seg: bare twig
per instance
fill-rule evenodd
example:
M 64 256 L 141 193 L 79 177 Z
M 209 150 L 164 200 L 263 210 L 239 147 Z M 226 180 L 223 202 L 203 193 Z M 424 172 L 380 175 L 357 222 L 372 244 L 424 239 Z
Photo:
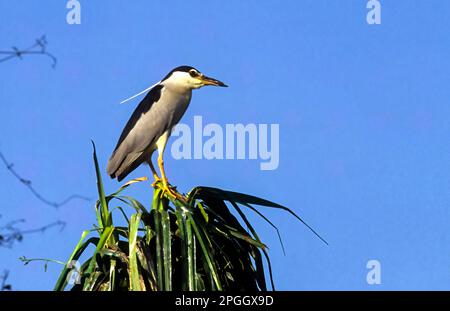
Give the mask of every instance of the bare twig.
M 17 227 L 16 225 L 20 223 L 24 223 L 26 221 L 22 219 L 18 220 L 12 221 L 1 227 L 0 228 L 0 247 L 11 248 L 15 242 L 22 242 L 24 235 L 36 233 L 43 233 L 49 229 L 53 227 L 60 227 L 60 231 L 65 227 L 66 223 L 59 220 L 41 227 L 33 229 L 24 230 Z
M 12 221 L 0 228 L 0 247 L 11 248 L 15 242 L 19 242 L 23 240 L 23 236 L 27 234 L 44 233 L 47 229 L 58 226 L 61 227 L 62 231 L 65 226 L 65 222 L 59 220 L 53 223 L 43 226 L 39 228 L 24 230 L 20 229 L 15 226 L 19 223 L 23 223 L 25 221 L 22 219 L 18 220 Z M 0 287 L 0 291 L 8 291 L 12 290 L 11 284 L 6 283 L 9 276 L 9 270 L 5 270 L 0 276 L 0 280 L 1 282 Z M 46 269 L 47 262 L 45 266 Z
M 12 289 L 11 285 L 6 283 L 9 276 L 9 272 L 10 271 L 6 270 L 0 276 L 1 283 L 0 287 L 0 291 L 8 291 L 12 290 Z
M 90 201 L 90 199 L 82 195 L 74 194 L 59 202 L 52 201 L 46 198 L 39 193 L 32 185 L 31 180 L 24 178 L 16 172 L 13 168 L 14 164 L 9 162 L 0 150 L 0 158 L 6 167 L 16 179 L 17 179 L 29 189 L 33 194 L 39 200 L 47 205 L 57 208 L 61 207 L 69 202 L 74 199 L 78 199 L 86 201 Z
M 7 55 L 0 59 L 0 63 L 15 58 L 23 59 L 21 58 L 25 55 L 44 55 L 49 57 L 52 61 L 52 67 L 55 68 L 57 63 L 57 58 L 46 50 L 48 42 L 47 41 L 45 35 L 37 39 L 34 44 L 25 49 L 21 50 L 16 47 L 12 47 L 10 51 L 0 51 L 0 55 Z

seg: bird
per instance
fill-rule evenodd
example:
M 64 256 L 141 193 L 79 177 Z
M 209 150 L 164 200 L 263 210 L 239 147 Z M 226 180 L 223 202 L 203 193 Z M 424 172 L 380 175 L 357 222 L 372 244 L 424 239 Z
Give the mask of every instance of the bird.
M 192 98 L 192 91 L 208 85 L 222 87 L 228 87 L 225 83 L 205 75 L 192 66 L 183 65 L 173 69 L 160 81 L 146 90 L 124 101 L 126 101 L 148 91 L 144 98 L 138 105 L 127 122 L 107 163 L 107 173 L 112 179 L 116 179 L 120 182 L 129 174 L 142 164 L 149 164 L 154 180 L 153 187 L 158 182 L 162 182 L 162 189 L 170 195 L 176 198 L 183 198 L 169 184 L 164 167 L 163 154 L 171 133 L 186 111 Z M 152 162 L 152 155 L 156 149 L 158 153 L 157 163 L 161 174 L 161 179 L 158 175 Z

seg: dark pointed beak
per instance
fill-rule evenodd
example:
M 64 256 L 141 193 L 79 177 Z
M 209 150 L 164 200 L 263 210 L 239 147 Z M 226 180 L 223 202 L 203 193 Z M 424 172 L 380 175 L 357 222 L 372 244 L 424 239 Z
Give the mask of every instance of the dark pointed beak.
M 202 74 L 201 79 L 205 86 L 206 85 L 210 85 L 224 87 L 229 87 L 226 84 L 218 80 L 208 77 Z

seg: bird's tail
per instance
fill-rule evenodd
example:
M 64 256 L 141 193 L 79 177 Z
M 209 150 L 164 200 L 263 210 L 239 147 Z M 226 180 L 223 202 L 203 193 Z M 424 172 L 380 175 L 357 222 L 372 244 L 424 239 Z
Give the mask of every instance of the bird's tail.
M 114 179 L 115 177 L 120 182 L 129 174 L 134 170 L 142 163 L 141 158 L 142 154 L 131 154 L 127 155 L 123 160 L 117 157 L 116 153 L 114 153 L 109 160 L 107 166 L 107 172 L 110 177 Z

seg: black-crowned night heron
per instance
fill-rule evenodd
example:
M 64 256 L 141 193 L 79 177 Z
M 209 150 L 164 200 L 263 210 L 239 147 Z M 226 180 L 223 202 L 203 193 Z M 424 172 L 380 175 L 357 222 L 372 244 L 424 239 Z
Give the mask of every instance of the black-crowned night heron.
M 110 158 L 107 165 L 107 172 L 111 177 L 121 181 L 130 173 L 143 163 L 148 163 L 154 176 L 155 182 L 162 181 L 163 190 L 175 197 L 181 197 L 169 185 L 164 168 L 163 153 L 172 130 L 184 114 L 190 102 L 193 89 L 197 89 L 207 85 L 226 87 L 224 83 L 204 75 L 195 68 L 188 66 L 181 66 L 174 69 L 158 83 L 151 87 L 145 97 L 136 108 L 126 125 Z M 160 179 L 151 161 L 152 153 L 158 149 L 158 164 L 161 174 Z

